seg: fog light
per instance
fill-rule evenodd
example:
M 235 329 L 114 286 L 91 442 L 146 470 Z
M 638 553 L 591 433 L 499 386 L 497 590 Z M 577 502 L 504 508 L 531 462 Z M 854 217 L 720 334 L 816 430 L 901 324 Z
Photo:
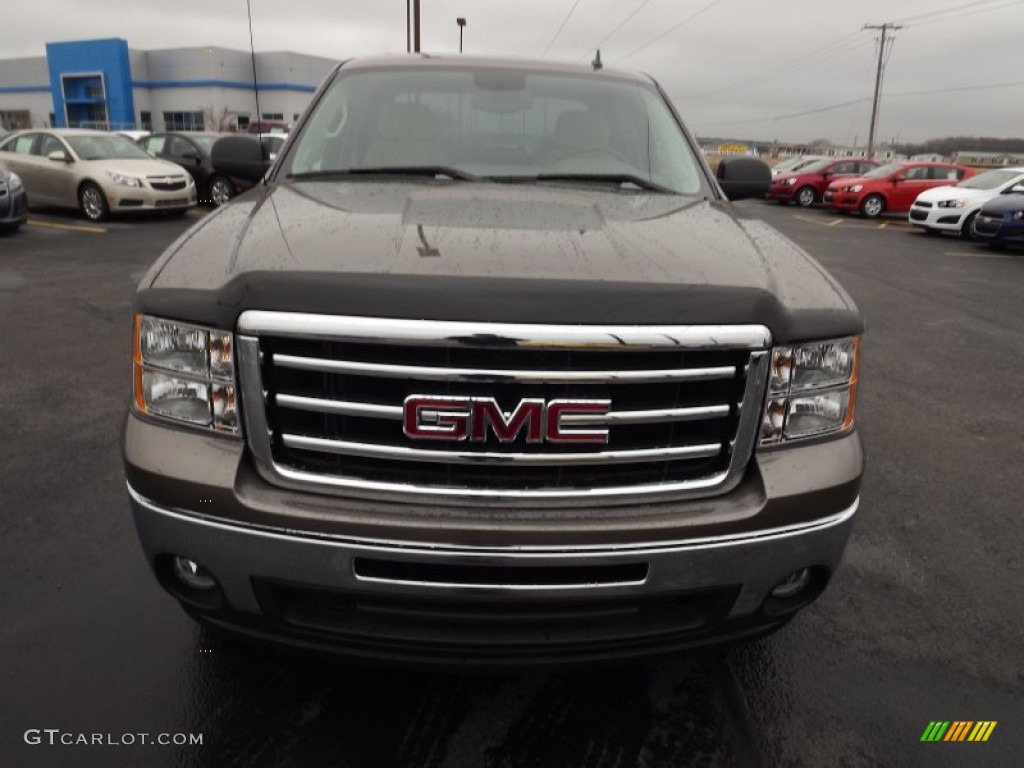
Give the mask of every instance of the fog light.
M 173 556 L 173 572 L 178 581 L 190 588 L 200 591 L 208 591 L 216 588 L 216 582 L 207 570 L 194 561 L 181 556 Z
M 771 596 L 777 598 L 787 598 L 792 597 L 798 594 L 806 588 L 810 582 L 811 573 L 808 568 L 804 568 L 792 574 L 775 586 L 771 592 Z

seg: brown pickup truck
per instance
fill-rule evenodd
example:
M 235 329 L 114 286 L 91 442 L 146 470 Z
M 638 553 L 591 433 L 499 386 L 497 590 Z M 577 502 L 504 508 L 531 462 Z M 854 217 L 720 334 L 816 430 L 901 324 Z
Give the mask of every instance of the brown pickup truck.
M 802 249 L 728 201 L 765 194 L 771 172 L 751 157 L 724 160 L 714 177 L 664 92 L 648 77 L 599 68 L 459 57 L 407 56 L 346 61 L 326 80 L 269 171 L 264 149 L 247 137 L 222 138 L 213 155 L 227 173 L 265 182 L 200 221 L 167 250 L 143 279 L 136 297 L 133 341 L 134 389 L 123 442 L 128 491 L 142 548 L 160 583 L 200 622 L 246 635 L 363 657 L 456 664 L 562 663 L 639 656 L 756 635 L 775 629 L 822 593 L 839 564 L 858 505 L 863 456 L 854 416 L 863 321 L 846 292 Z

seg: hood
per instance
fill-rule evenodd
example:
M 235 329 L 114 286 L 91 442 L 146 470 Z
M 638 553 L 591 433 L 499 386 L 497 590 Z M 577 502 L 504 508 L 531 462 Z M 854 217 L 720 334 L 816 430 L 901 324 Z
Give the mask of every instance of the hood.
M 1015 211 L 1024 210 L 1024 194 L 1020 193 L 1011 193 L 1009 194 L 999 195 L 985 203 L 982 209 L 982 213 L 990 213 L 1001 214 L 1010 211 Z
M 833 335 L 857 332 L 862 323 L 851 300 L 807 254 L 760 221 L 740 217 L 729 204 L 679 196 L 641 194 L 556 185 L 331 181 L 273 185 L 261 188 L 210 216 L 175 243 L 144 279 L 137 304 L 144 310 L 232 328 L 242 309 L 257 308 L 372 316 L 552 323 L 765 323 L 780 337 L 798 335 L 810 318 L 817 318 L 815 334 L 837 328 Z
M 116 159 L 84 160 L 76 161 L 86 167 L 107 172 L 139 177 L 154 176 L 169 176 L 180 177 L 187 176 L 187 172 L 179 166 L 170 162 L 152 158 L 120 158 Z
M 999 190 L 987 190 L 964 188 L 952 185 L 939 186 L 922 192 L 918 195 L 917 200 L 933 203 L 950 199 L 962 199 L 974 202 L 980 202 L 999 194 Z
M 861 176 L 847 175 L 830 182 L 827 187 L 829 189 L 836 189 L 858 183 L 863 184 L 869 184 L 880 180 Z

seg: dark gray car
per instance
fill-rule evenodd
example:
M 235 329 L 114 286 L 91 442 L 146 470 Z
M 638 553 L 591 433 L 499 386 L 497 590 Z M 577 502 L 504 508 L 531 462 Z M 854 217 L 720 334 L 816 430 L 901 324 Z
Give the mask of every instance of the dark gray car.
M 863 321 L 849 297 L 811 257 L 770 227 L 737 211 L 725 198 L 763 195 L 771 177 L 766 166 L 747 157 L 723 162 L 714 178 L 660 87 L 648 77 L 595 68 L 469 58 L 401 57 L 346 62 L 325 82 L 262 187 L 199 223 L 161 257 L 142 281 L 135 301 L 134 392 L 123 443 L 128 487 L 141 545 L 159 581 L 196 619 L 248 635 L 366 657 L 479 664 L 585 661 L 676 650 L 771 631 L 820 595 L 838 566 L 858 507 L 863 460 L 854 414 Z M 265 171 L 258 146 L 226 138 L 213 149 L 215 165 L 255 179 Z

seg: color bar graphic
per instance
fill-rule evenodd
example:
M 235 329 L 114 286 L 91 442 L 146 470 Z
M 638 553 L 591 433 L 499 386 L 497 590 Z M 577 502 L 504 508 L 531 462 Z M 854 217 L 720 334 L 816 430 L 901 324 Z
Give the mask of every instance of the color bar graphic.
M 975 742 L 988 741 L 998 721 L 930 721 L 920 739 L 921 742 L 959 742 L 968 741 Z

